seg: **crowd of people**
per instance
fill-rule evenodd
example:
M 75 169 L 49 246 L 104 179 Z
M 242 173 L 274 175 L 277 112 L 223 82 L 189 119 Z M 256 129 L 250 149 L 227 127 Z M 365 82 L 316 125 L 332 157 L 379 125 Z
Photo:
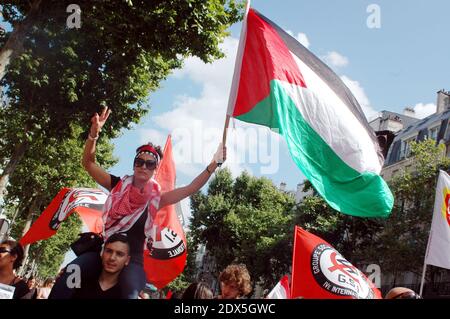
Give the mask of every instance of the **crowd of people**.
M 99 276 L 82 278 L 80 287 L 74 288 L 70 299 L 120 299 L 124 296 L 120 290 L 119 279 L 125 268 L 129 265 L 131 258 L 130 242 L 127 235 L 120 233 L 115 233 L 108 238 L 100 255 L 101 263 L 101 270 Z M 36 278 L 31 275 L 27 280 L 16 275 L 16 270 L 21 266 L 23 259 L 23 247 L 15 240 L 5 240 L 0 243 L 0 284 L 14 287 L 13 299 L 47 299 L 53 291 L 54 280 L 50 278 L 39 284 Z M 172 299 L 238 299 L 246 297 L 251 291 L 250 275 L 244 264 L 232 264 L 220 273 L 219 280 L 222 294 L 216 296 L 208 285 L 203 282 L 192 283 L 181 295 L 177 292 L 172 295 Z M 149 299 L 148 295 L 142 289 L 139 294 L 139 299 Z
M 211 175 L 226 158 L 226 148 L 220 145 L 218 150 L 209 164 L 189 185 L 162 193 L 160 186 L 153 176 L 163 156 L 161 148 L 150 143 L 137 147 L 133 163 L 133 174 L 120 177 L 110 174 L 97 164 L 95 158 L 97 139 L 111 112 L 108 108 L 104 108 L 100 114 L 95 114 L 91 119 L 91 125 L 84 149 L 82 164 L 91 177 L 100 185 L 110 191 L 103 210 L 104 229 L 102 235 L 104 244 L 100 254 L 96 251 L 87 251 L 81 254 L 68 265 L 77 266 L 80 271 L 80 285 L 71 285 L 69 267 L 65 267 L 58 275 L 56 280 L 48 279 L 41 285 L 37 283 L 35 278 L 30 277 L 27 282 L 14 273 L 21 265 L 24 253 L 22 246 L 14 240 L 3 241 L 0 245 L 0 284 L 14 288 L 13 298 L 46 299 L 147 299 L 149 295 L 144 292 L 146 280 L 143 264 L 143 255 L 144 247 L 151 248 L 152 242 L 150 233 L 157 211 L 165 206 L 174 204 L 198 191 L 209 179 Z M 174 293 L 171 298 L 192 299 L 238 299 L 248 297 L 252 290 L 250 275 L 244 264 L 231 264 L 219 274 L 220 292 L 216 297 L 210 288 L 203 282 L 192 283 L 181 295 Z M 418 297 L 405 289 L 397 289 L 386 297 L 399 298 Z
M 106 242 L 100 256 L 102 267 L 99 275 L 81 281 L 81 286 L 74 289 L 70 299 L 122 299 L 123 295 L 120 290 L 119 279 L 125 269 L 129 264 L 131 259 L 130 250 L 130 244 L 127 234 L 116 233 L 110 236 Z M 48 299 L 53 287 L 54 279 L 48 278 L 42 284 L 32 275 L 25 280 L 16 274 L 16 270 L 21 266 L 23 258 L 23 249 L 19 242 L 12 240 L 5 240 L 0 243 L 0 284 L 7 285 L 14 287 L 13 299 Z M 217 296 L 205 282 L 195 282 L 191 284 L 182 292 L 174 292 L 169 299 L 180 299 L 184 300 L 197 299 L 239 299 L 248 298 L 253 289 L 249 271 L 244 264 L 230 264 L 217 276 L 220 284 L 220 292 Z M 386 294 L 385 299 L 421 299 L 420 295 L 408 288 L 402 287 L 395 287 Z M 137 299 L 150 299 L 150 295 L 141 289 Z

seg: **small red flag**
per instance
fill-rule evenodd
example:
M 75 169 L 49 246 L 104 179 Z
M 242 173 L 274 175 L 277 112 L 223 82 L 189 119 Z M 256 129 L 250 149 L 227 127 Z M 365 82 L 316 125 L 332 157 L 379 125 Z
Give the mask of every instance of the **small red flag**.
M 163 208 L 157 212 L 152 231 L 152 247 L 150 252 L 147 250 L 144 251 L 144 268 L 146 273 L 147 281 L 151 283 L 159 289 L 164 287 L 178 276 L 184 269 L 186 263 L 187 251 L 187 245 L 184 232 L 175 210 L 175 205 L 171 205 Z M 155 178 L 161 186 L 162 193 L 169 191 L 174 189 L 176 176 L 175 165 L 173 159 L 171 137 L 169 134 L 165 145 L 163 158 L 155 174 Z
M 382 299 L 381 293 L 367 277 L 358 269 L 349 262 L 337 251 L 329 244 L 329 243 L 297 226 L 295 226 L 295 232 L 292 267 L 291 295 L 292 299 L 298 297 L 320 299 Z

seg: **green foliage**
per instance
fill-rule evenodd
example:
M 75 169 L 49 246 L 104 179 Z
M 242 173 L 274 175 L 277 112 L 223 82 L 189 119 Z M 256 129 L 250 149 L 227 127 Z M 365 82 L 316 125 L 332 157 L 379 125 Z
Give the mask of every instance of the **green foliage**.
M 2 13 L 5 21 L 14 26 L 13 30 L 0 39 L 2 46 L 7 38 L 18 34 L 18 30 L 25 30 L 25 35 L 20 40 L 23 49 L 9 66 L 7 74 L 1 81 L 7 100 L 1 111 L 4 121 L 0 126 L 2 136 L 0 158 L 6 166 L 7 160 L 20 161 L 23 155 L 17 145 L 26 150 L 37 140 L 49 143 L 53 139 L 63 139 L 70 136 L 72 126 L 83 127 L 86 133 L 92 115 L 106 105 L 113 111 L 102 132 L 102 136 L 116 137 L 122 128 L 130 128 L 133 123 L 137 123 L 148 110 L 147 95 L 158 88 L 160 82 L 166 78 L 172 70 L 181 66 L 184 58 L 193 54 L 205 61 L 211 61 L 222 56 L 217 44 L 226 36 L 226 29 L 240 17 L 238 8 L 233 0 L 226 1 L 216 0 L 206 2 L 197 0 L 155 1 L 138 0 L 131 2 L 111 0 L 77 1 L 82 11 L 82 28 L 78 30 L 66 28 L 66 8 L 72 1 L 10 1 L 2 2 Z
M 217 264 L 217 273 L 223 269 L 232 262 L 241 262 L 246 264 L 255 283 L 261 279 L 268 287 L 277 281 L 281 275 L 287 272 L 290 264 L 291 254 L 280 255 L 280 247 L 284 247 L 285 234 L 286 228 L 290 223 L 294 201 L 293 197 L 277 189 L 268 178 L 255 178 L 244 172 L 234 182 L 228 170 L 220 170 L 210 184 L 207 195 L 198 193 L 192 197 L 191 206 L 193 213 L 191 225 L 191 230 L 195 244 L 205 244 L 207 248 L 214 257 Z
M 436 145 L 435 140 L 426 140 L 420 143 L 412 143 L 413 169 L 404 172 L 390 180 L 390 186 L 395 198 L 395 204 L 389 219 L 359 218 L 342 214 L 330 208 L 323 199 L 317 196 L 306 197 L 302 203 L 294 206 L 292 198 L 274 187 L 268 179 L 252 177 L 245 172 L 234 181 L 229 171 L 221 170 L 211 182 L 207 194 L 198 193 L 192 197 L 192 205 L 193 217 L 191 225 L 194 240 L 197 244 L 203 243 L 217 261 L 217 272 L 233 261 L 246 263 L 254 279 L 261 278 L 264 287 L 272 287 L 284 273 L 288 272 L 291 262 L 294 225 L 297 225 L 326 240 L 355 265 L 379 264 L 384 273 L 397 273 L 407 271 L 420 273 L 429 232 L 434 202 L 435 190 L 439 169 L 448 171 L 450 167 L 450 159 L 445 156 L 445 144 Z
M 195 253 L 197 250 L 197 248 L 193 242 L 193 239 L 190 232 L 186 232 L 187 248 L 188 248 L 187 255 L 186 266 L 183 272 L 173 281 L 165 288 L 166 292 L 170 290 L 174 293 L 182 294 L 187 287 L 192 283 L 196 281 L 195 270 L 196 272 L 195 259 Z
M 430 230 L 438 175 L 440 169 L 448 172 L 450 168 L 450 159 L 445 156 L 445 144 L 440 144 L 436 146 L 436 142 L 430 138 L 420 143 L 412 143 L 411 147 L 414 165 L 412 170 L 406 170 L 392 179 L 390 183 L 391 190 L 395 195 L 395 201 L 391 216 L 383 225 L 383 229 L 380 233 L 380 238 L 367 253 L 374 259 L 378 260 L 383 270 L 394 273 L 405 271 L 409 271 L 421 274 L 426 246 Z

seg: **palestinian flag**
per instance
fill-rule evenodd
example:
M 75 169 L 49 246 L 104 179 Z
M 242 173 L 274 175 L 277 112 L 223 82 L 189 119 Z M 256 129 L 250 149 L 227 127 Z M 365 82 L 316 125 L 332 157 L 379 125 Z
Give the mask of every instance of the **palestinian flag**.
M 387 217 L 392 209 L 393 196 L 384 180 L 379 176 L 384 160 L 375 135 L 368 123 L 356 99 L 338 76 L 328 67 L 296 40 L 272 22 L 251 8 L 243 25 L 227 115 L 243 121 L 267 126 L 282 135 L 286 140 L 291 156 L 296 164 L 318 192 L 334 209 L 347 214 L 365 217 Z

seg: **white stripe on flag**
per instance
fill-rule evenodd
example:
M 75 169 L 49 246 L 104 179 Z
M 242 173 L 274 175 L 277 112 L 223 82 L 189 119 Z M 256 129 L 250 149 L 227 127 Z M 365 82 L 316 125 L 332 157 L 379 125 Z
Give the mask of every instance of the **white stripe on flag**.
M 286 83 L 286 87 L 287 91 L 296 104 L 303 117 L 308 123 L 334 151 L 343 161 L 358 172 L 372 172 L 379 174 L 382 168 L 379 161 L 376 148 L 366 129 L 329 86 L 314 72 L 295 55 L 292 55 L 302 74 L 307 88 L 300 88 Z
M 289 291 L 288 280 L 287 276 L 284 276 L 277 284 L 267 296 L 267 299 L 290 299 L 289 295 L 290 295 Z

